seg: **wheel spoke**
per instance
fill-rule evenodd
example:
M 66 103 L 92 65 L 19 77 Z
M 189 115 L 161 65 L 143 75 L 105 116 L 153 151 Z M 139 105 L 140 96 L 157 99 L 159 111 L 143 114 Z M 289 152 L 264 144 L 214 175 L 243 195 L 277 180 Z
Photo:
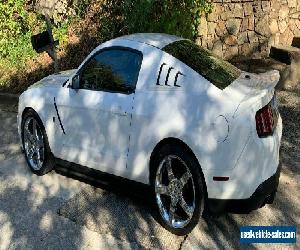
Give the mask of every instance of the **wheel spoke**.
M 173 228 L 184 228 L 191 220 L 195 211 L 195 189 L 193 177 L 186 163 L 180 157 L 176 155 L 170 154 L 171 155 L 166 155 L 160 163 L 157 169 L 154 189 L 156 196 L 156 201 L 162 217 L 165 223 L 166 223 Z M 184 196 L 186 194 L 189 196 Z
M 38 127 L 37 123 L 35 119 L 33 119 L 33 135 L 35 138 L 35 140 L 39 140 L 38 131 Z
M 173 201 L 170 206 L 169 215 L 169 222 L 172 226 L 173 222 L 175 215 L 176 205 L 173 204 Z
M 26 157 L 31 168 L 35 170 L 39 170 L 42 168 L 45 156 L 45 148 L 43 134 L 37 121 L 34 117 L 30 116 L 24 121 L 23 131 L 24 147 Z
M 183 187 L 184 186 L 185 186 L 190 178 L 192 177 L 191 173 L 188 171 L 185 173 L 184 173 L 180 179 L 180 181 Z
M 35 152 L 37 157 L 38 158 L 36 159 L 40 161 L 41 157 L 39 148 L 35 148 Z
M 156 186 L 155 191 L 156 193 L 161 194 L 169 195 L 168 188 L 169 187 L 162 185 L 158 185 L 160 186 Z
M 187 205 L 187 204 L 183 197 L 182 197 L 180 201 L 180 205 L 184 211 L 188 216 L 190 218 L 192 217 L 193 213 L 193 208 Z
M 44 147 L 44 144 L 42 139 L 38 139 L 37 142 L 37 146 L 39 149 Z
M 28 154 L 28 158 L 31 159 L 32 159 L 34 154 L 34 150 L 31 148 L 30 147 Z
M 36 149 L 37 163 L 39 167 L 42 167 L 43 162 L 41 158 L 42 157 L 41 154 L 40 149 Z
M 168 178 L 170 182 L 171 181 L 175 179 L 175 178 L 172 168 L 171 158 L 169 157 L 168 157 L 166 162 L 166 166 L 168 174 Z
M 33 141 L 33 136 L 28 129 L 25 129 L 24 134 L 25 139 L 27 139 L 31 144 Z

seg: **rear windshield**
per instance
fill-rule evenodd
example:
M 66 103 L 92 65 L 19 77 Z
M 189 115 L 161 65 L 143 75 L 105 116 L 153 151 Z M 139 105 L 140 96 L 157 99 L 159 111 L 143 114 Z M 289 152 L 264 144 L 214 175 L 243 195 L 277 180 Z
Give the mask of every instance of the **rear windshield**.
M 218 88 L 223 89 L 230 85 L 231 83 L 239 77 L 241 73 L 240 70 L 233 65 L 217 56 L 205 49 L 188 40 L 181 40 L 170 44 L 163 48 L 163 50 L 184 63 L 197 72 L 212 83 Z

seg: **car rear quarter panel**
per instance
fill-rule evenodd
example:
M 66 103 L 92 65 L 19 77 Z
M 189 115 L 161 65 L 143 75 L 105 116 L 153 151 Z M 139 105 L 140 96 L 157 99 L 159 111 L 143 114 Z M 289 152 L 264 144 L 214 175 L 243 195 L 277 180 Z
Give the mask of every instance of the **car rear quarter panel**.
M 213 171 L 217 170 L 225 172 L 233 168 L 245 145 L 250 133 L 248 121 L 240 116 L 238 122 L 234 121 L 234 113 L 238 104 L 231 100 L 221 91 L 181 62 L 169 55 L 161 51 L 153 53 L 149 57 L 145 56 L 135 96 L 130 143 L 130 149 L 128 159 L 128 166 L 132 168 L 127 177 L 144 183 L 149 183 L 149 162 L 151 154 L 156 145 L 162 140 L 166 138 L 175 138 L 179 139 L 189 146 L 197 158 L 205 177 L 210 178 Z M 165 83 L 166 74 L 161 74 L 161 78 L 160 85 L 157 85 L 157 77 L 160 71 L 160 67 L 164 62 L 166 65 L 166 72 L 169 67 L 174 68 L 174 72 L 179 71 L 184 74 L 179 83 L 180 87 L 175 87 L 172 83 L 172 77 L 169 76 L 168 87 Z

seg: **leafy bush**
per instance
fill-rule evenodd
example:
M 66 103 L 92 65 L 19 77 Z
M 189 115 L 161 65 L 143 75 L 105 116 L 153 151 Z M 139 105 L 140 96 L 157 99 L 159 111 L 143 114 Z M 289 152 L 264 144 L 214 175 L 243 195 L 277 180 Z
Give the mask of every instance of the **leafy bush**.
M 212 10 L 211 5 L 204 0 L 125 0 L 123 4 L 124 8 L 124 20 L 128 33 L 145 32 L 157 32 L 178 35 L 186 38 L 193 39 L 197 37 L 197 30 L 200 20 L 202 14 L 210 13 Z
M 83 0 L 80 6 L 87 6 L 86 10 L 81 9 L 80 13 L 84 13 L 93 19 L 93 25 L 97 26 L 99 32 L 98 35 L 102 41 L 117 37 L 126 34 L 145 32 L 153 32 L 173 34 L 194 40 L 196 38 L 201 15 L 209 14 L 212 10 L 212 5 L 205 0 Z M 94 5 L 98 6 L 97 15 L 94 11 Z
M 107 40 L 123 35 L 139 32 L 156 32 L 173 34 L 194 40 L 197 36 L 197 29 L 201 15 L 211 12 L 211 5 L 204 0 L 84 0 L 68 0 L 65 11 L 58 8 L 51 12 L 55 25 L 53 29 L 54 39 L 60 40 L 59 53 L 59 64 L 61 70 L 77 67 L 82 60 L 99 44 Z M 0 90 L 19 92 L 46 75 L 53 72 L 53 65 L 51 60 L 45 53 L 37 55 L 32 48 L 30 39 L 32 35 L 45 30 L 46 26 L 42 16 L 36 12 L 35 0 L 0 0 Z
M 89 6 L 90 5 L 92 0 L 79 0 L 81 1 L 77 1 L 77 5 L 76 3 L 74 7 L 75 8 L 77 16 L 81 18 L 84 17 L 84 16 L 87 12 L 87 10 Z
M 45 29 L 46 26 L 42 16 L 26 9 L 26 0 L 2 0 L 0 3 L 0 65 L 21 66 L 30 58 L 36 55 L 31 45 L 31 37 L 33 33 L 37 33 Z M 56 38 L 61 40 L 62 43 L 67 41 L 66 33 L 67 35 L 67 22 L 56 25 L 53 31 Z
M 19 61 L 25 61 L 27 57 L 32 55 L 33 53 L 30 46 L 30 36 L 36 20 L 35 20 L 34 16 L 29 14 L 24 8 L 24 0 L 5 0 L 0 3 L 0 56 L 1 60 L 9 58 L 12 63 Z

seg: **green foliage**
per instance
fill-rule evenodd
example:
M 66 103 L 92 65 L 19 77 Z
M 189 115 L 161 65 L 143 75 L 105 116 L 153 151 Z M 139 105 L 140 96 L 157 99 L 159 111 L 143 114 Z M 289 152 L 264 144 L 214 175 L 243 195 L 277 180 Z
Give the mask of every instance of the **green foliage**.
M 145 32 L 158 32 L 178 35 L 186 38 L 193 39 L 197 37 L 197 28 L 199 25 L 201 15 L 209 13 L 213 10 L 211 6 L 206 0 L 160 0 L 162 1 L 154 0 L 124 0 L 123 4 L 124 8 L 124 20 L 128 33 Z
M 91 3 L 98 3 L 101 8 L 99 11 L 99 17 L 94 17 L 102 22 L 97 25 L 101 26 L 100 32 L 101 40 L 105 40 L 128 33 L 145 32 L 158 32 L 178 35 L 186 38 L 193 39 L 197 36 L 197 28 L 202 14 L 211 12 L 211 5 L 204 0 L 105 0 L 83 0 L 77 2 L 75 8 L 77 15 L 76 19 L 70 16 L 63 21 L 56 23 L 53 32 L 56 39 L 60 40 L 60 44 L 67 44 L 68 40 L 67 34 L 69 25 L 74 21 L 84 17 L 88 10 Z M 42 16 L 26 9 L 26 0 L 2 0 L 0 3 L 0 64 L 23 65 L 26 60 L 36 55 L 32 48 L 30 39 L 33 33 L 37 33 L 45 29 L 45 23 Z
M 13 61 L 17 61 L 19 56 L 18 55 L 21 51 L 21 55 L 30 53 L 30 49 L 27 45 L 28 37 L 30 40 L 30 26 L 32 23 L 32 17 L 25 11 L 23 6 L 24 2 L 23 0 L 16 0 L 18 1 L 10 0 L 4 1 L 0 3 L 0 53 L 1 59 L 9 58 Z M 20 60 L 26 60 L 26 58 L 21 57 Z
M 89 2 L 94 3 L 98 6 L 96 15 L 93 11 L 94 8 L 83 11 L 94 21 L 92 22 L 98 29 L 97 42 L 102 42 L 122 35 L 143 32 L 152 32 L 174 34 L 186 38 L 194 40 L 198 37 L 198 28 L 201 16 L 209 13 L 213 10 L 211 4 L 206 1 L 208 0 L 84 0 L 83 2 Z
M 69 27 L 72 22 L 72 19 L 68 20 L 65 21 L 67 22 L 64 22 L 60 23 L 53 27 L 53 35 L 55 40 L 59 40 L 60 45 L 64 45 L 68 43 L 68 31 Z
M 53 34 L 55 39 L 60 41 L 60 48 L 61 53 L 60 64 L 60 69 L 75 68 L 86 57 L 95 46 L 107 40 L 126 34 L 140 32 L 156 32 L 173 34 L 194 40 L 197 36 L 197 30 L 201 16 L 212 11 L 211 4 L 204 0 L 68 0 L 68 4 L 65 10 L 53 10 L 49 14 L 54 20 Z M 47 61 L 43 61 L 45 57 L 38 57 L 31 45 L 31 36 L 45 30 L 46 24 L 42 16 L 35 12 L 35 1 L 29 0 L 0 0 L 0 90 L 5 86 L 11 86 L 9 91 L 21 91 L 45 75 L 53 72 L 53 65 Z M 27 60 L 35 57 L 35 62 Z
M 2 0 L 0 3 L 0 64 L 10 66 L 14 66 L 16 67 L 24 65 L 24 64 L 28 58 L 34 57 L 36 54 L 32 48 L 31 43 L 31 37 L 33 33 L 37 33 L 45 29 L 45 22 L 40 14 L 31 12 L 26 9 L 26 0 Z M 60 39 L 62 43 L 67 41 L 68 22 L 67 22 L 56 25 L 58 26 L 54 28 L 53 32 L 56 39 Z
M 88 8 L 91 2 L 91 0 L 79 0 L 75 6 L 75 8 L 77 16 L 81 18 L 82 17 L 86 14 Z
M 183 40 L 172 43 L 163 49 L 168 53 L 177 58 L 193 69 L 215 85 L 216 86 L 221 89 L 224 89 L 240 76 L 240 70 L 233 65 L 226 61 L 213 54 L 209 51 L 203 48 L 188 40 Z

